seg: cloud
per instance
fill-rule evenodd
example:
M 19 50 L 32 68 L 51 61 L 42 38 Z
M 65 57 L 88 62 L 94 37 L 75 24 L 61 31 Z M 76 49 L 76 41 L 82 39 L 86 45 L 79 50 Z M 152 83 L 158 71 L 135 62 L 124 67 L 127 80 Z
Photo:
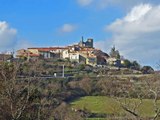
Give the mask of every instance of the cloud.
M 140 0 L 142 1 L 138 0 L 98 0 L 100 1 L 96 4 L 100 7 L 98 8 L 105 8 L 112 5 L 112 6 L 116 6 L 125 8 L 129 8 L 138 4 L 143 3 L 157 3 L 155 1 L 159 1 L 157 0 L 153 1 L 151 0 Z
M 23 40 L 25 39 L 21 40 L 23 39 L 19 40 L 18 39 L 16 46 L 15 45 L 16 50 L 21 49 L 26 49 L 30 47 L 34 47 L 32 46 L 34 45 L 27 40 Z
M 86 6 L 91 4 L 94 0 L 77 0 L 78 3 L 82 6 Z
M 0 21 L 0 50 L 13 49 L 16 43 L 17 39 L 17 30 L 13 28 L 12 29 L 6 21 Z
M 160 15 L 160 6 L 154 6 L 150 4 L 141 4 L 132 8 L 132 9 L 124 18 L 118 19 L 104 29 L 106 29 L 108 33 L 108 31 L 112 32 L 113 36 L 110 42 L 111 42 L 112 45 L 116 45 L 117 49 L 119 49 L 122 54 L 128 58 L 133 60 L 137 60 L 142 63 L 145 64 L 156 64 L 156 62 L 160 60 L 160 49 L 159 45 L 160 41 Z M 105 41 L 102 42 L 104 42 L 102 46 L 102 47 L 106 48 L 107 44 L 104 46 Z
M 64 24 L 60 29 L 59 31 L 62 33 L 69 33 L 74 31 L 75 29 L 76 31 L 77 26 L 72 24 Z
M 99 8 L 101 9 L 105 8 L 109 6 L 117 6 L 123 8 L 130 8 L 136 5 L 143 3 L 148 3 L 153 4 L 155 5 L 160 3 L 160 1 L 158 0 L 77 0 L 80 5 L 83 6 L 93 5 L 93 7 Z
M 111 47 L 113 47 L 113 43 L 109 40 L 101 40 L 94 42 L 94 44 L 95 48 L 100 49 L 108 53 L 110 52 Z
M 33 45 L 26 40 L 24 40 L 18 37 L 18 34 L 17 29 L 10 27 L 8 23 L 5 21 L 0 21 L 0 52 L 12 51 L 13 49 L 15 50 L 23 48 L 26 48 L 31 46 Z

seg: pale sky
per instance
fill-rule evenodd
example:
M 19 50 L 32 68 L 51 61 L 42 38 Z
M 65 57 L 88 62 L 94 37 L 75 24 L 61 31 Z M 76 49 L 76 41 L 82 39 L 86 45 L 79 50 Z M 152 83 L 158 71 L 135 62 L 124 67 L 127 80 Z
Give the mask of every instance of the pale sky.
M 15 49 L 25 48 L 29 47 L 60 46 L 68 45 L 79 42 L 83 35 L 85 39 L 89 38 L 93 38 L 95 43 L 95 47 L 103 50 L 108 52 L 113 45 L 117 46 L 116 47 L 124 57 L 132 60 L 136 60 L 144 65 L 152 65 L 152 67 L 156 67 L 156 63 L 160 62 L 160 22 L 160 0 L 0 0 L 0 51 L 5 51 Z

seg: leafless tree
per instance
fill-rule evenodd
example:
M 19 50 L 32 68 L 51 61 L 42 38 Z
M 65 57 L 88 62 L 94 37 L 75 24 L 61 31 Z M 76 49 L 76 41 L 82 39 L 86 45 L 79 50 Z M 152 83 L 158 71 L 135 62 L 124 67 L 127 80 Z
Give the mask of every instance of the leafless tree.
M 137 90 L 133 87 L 137 87 L 132 85 L 131 88 L 129 88 L 126 86 L 120 85 L 122 86 L 117 89 L 119 91 L 119 95 L 118 97 L 116 96 L 112 96 L 119 104 L 120 106 L 123 110 L 131 115 L 130 117 L 133 119 L 141 120 L 139 119 L 141 119 L 141 115 L 140 115 L 138 110 L 142 104 L 143 103 L 143 99 L 145 95 L 138 91 L 135 91 Z M 136 99 L 134 99 L 132 93 L 131 95 L 131 91 L 135 93 L 136 93 Z
M 144 104 L 144 99 L 149 99 L 152 101 L 154 109 L 154 116 L 150 116 L 152 117 L 150 119 L 154 120 L 158 120 L 160 117 L 160 107 L 158 103 L 158 101 L 160 98 L 160 82 L 159 80 L 160 76 L 157 74 L 152 74 L 152 75 L 144 77 L 143 76 L 140 81 L 140 77 L 138 83 L 139 84 L 129 82 L 125 85 L 124 83 L 118 83 L 117 81 L 117 84 L 120 84 L 114 87 L 114 91 L 115 90 L 119 92 L 115 95 L 112 95 L 113 98 L 118 102 L 121 107 L 125 112 L 130 114 L 131 116 L 129 117 L 133 117 L 132 116 L 134 117 L 130 119 L 142 120 L 140 119 L 145 119 L 141 114 L 139 110 L 142 104 Z
M 156 120 L 160 118 L 160 107 L 158 103 L 158 101 L 160 98 L 160 82 L 159 78 L 160 80 L 160 75 L 159 74 L 155 74 L 153 75 L 147 79 L 145 80 L 147 87 L 148 91 L 150 94 L 151 98 L 153 102 L 154 110 L 154 115 L 153 120 Z
M 75 111 L 70 108 L 66 103 L 62 103 L 60 106 L 55 109 L 53 113 L 54 113 L 54 118 L 57 120 L 83 120 L 83 119 L 78 112 Z
M 92 88 L 93 84 L 92 86 L 93 82 L 90 78 L 86 77 L 85 77 L 80 81 L 79 82 L 79 87 L 83 89 L 87 94 L 88 96 L 90 94 L 92 90 Z
M 30 87 L 31 80 L 29 79 L 27 79 L 24 81 L 17 80 L 17 74 L 19 66 L 19 64 L 7 63 L 5 63 L 0 65 L 0 76 L 1 86 L 3 86 L 1 90 L 0 91 L 0 118 L 4 120 L 8 118 L 8 119 L 17 120 L 21 118 L 24 113 L 25 110 L 28 105 L 29 99 L 29 98 L 31 95 L 31 91 L 32 91 Z

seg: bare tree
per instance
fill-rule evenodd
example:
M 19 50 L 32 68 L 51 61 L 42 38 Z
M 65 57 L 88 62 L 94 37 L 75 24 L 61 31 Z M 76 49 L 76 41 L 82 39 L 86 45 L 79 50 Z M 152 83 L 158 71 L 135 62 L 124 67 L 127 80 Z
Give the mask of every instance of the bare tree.
M 121 107 L 125 112 L 130 114 L 131 116 L 129 117 L 134 117 L 130 119 L 138 119 L 136 120 L 144 119 L 144 118 L 140 112 L 141 111 L 139 111 L 142 104 L 144 104 L 144 99 L 150 99 L 151 102 L 152 100 L 153 106 L 153 111 L 151 110 L 154 114 L 154 116 L 150 116 L 150 119 L 154 120 L 158 120 L 160 117 L 160 107 L 158 101 L 160 98 L 160 82 L 159 80 L 160 76 L 157 74 L 152 74 L 152 75 L 145 77 L 139 78 L 139 79 L 138 83 L 133 83 L 125 81 L 126 82 L 126 86 L 123 82 L 123 85 L 120 81 L 119 83 L 117 81 L 118 86 L 117 84 L 114 88 L 114 90 L 119 92 L 111 96 L 112 97 L 118 102 Z
M 117 89 L 119 92 L 119 96 L 112 96 L 119 104 L 120 106 L 123 110 L 131 115 L 130 117 L 133 119 L 134 119 L 140 120 L 141 118 L 141 116 L 138 110 L 142 104 L 143 103 L 143 99 L 145 95 L 146 94 L 141 93 L 141 92 L 136 90 L 136 86 L 132 85 L 129 89 L 127 86 L 120 85 L 122 86 Z M 135 96 L 132 94 L 130 94 L 134 92 L 137 95 Z M 133 98 L 136 97 L 136 99 Z M 133 115 L 133 118 L 132 117 Z
M 84 78 L 80 81 L 79 82 L 79 87 L 83 89 L 87 94 L 88 96 L 90 94 L 92 90 L 93 82 L 90 78 L 86 77 Z
M 153 120 L 156 120 L 160 118 L 160 107 L 158 103 L 158 101 L 160 98 L 160 80 L 159 82 L 160 75 L 159 74 L 155 74 L 153 75 L 148 79 L 145 80 L 147 87 L 149 93 L 153 102 L 154 110 L 154 115 Z
M 17 120 L 21 118 L 24 113 L 27 106 L 28 106 L 29 98 L 31 95 L 31 91 L 32 91 L 30 87 L 30 83 L 31 83 L 30 79 L 26 79 L 25 81 L 18 80 L 17 77 L 18 70 L 19 66 L 19 64 L 7 63 L 3 63 L 5 64 L 1 64 L 0 69 L 0 76 L 1 86 L 3 86 L 3 87 L 0 91 L 0 118 L 3 118 L 4 120 L 8 118 L 13 120 Z
M 54 116 L 55 120 L 83 120 L 83 119 L 78 112 L 75 111 L 71 109 L 70 108 L 66 103 L 63 103 L 55 109 L 53 113 L 54 113 Z
M 138 98 L 138 100 L 137 101 L 133 101 L 133 99 L 131 102 L 130 98 L 123 97 L 125 98 L 115 98 L 118 102 L 122 108 L 122 109 L 128 113 L 129 113 L 133 116 L 134 116 L 135 119 L 140 120 L 141 118 L 141 117 L 137 110 L 138 110 L 142 103 L 143 98 L 142 100 L 142 98 Z

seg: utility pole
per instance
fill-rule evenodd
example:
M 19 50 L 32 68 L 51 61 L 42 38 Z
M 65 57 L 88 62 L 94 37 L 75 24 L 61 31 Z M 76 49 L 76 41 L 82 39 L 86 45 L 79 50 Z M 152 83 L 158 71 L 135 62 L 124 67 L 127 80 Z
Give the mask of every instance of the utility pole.
M 64 79 L 64 66 L 63 64 L 62 76 Z
M 15 52 L 14 47 L 11 54 L 14 59 L 15 57 Z
M 27 51 L 27 61 L 31 60 L 30 59 L 30 54 L 28 50 Z

